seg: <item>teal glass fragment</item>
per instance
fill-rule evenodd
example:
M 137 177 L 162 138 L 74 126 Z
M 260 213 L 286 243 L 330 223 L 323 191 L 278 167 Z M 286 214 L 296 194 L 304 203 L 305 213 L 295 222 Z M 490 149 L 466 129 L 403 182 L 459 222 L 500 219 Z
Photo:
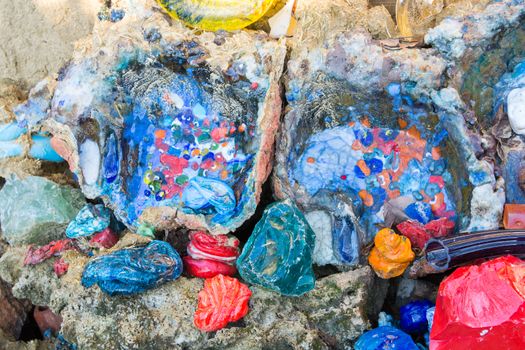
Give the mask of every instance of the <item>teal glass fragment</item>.
M 78 213 L 75 219 L 70 222 L 66 230 L 66 236 L 69 238 L 73 238 L 86 237 L 98 232 L 102 231 L 108 227 L 110 223 L 110 211 L 101 204 L 94 205 L 92 204 L 86 204 Z
M 53 162 L 62 162 L 65 160 L 61 156 L 57 154 L 55 150 L 51 146 L 50 142 L 51 138 L 47 136 L 37 134 L 32 136 L 32 145 L 30 149 L 29 155 L 33 158 Z
M 281 201 L 267 207 L 261 219 L 256 225 L 241 254 L 237 261 L 237 267 L 242 278 L 248 282 L 273 290 L 285 295 L 294 296 L 301 295 L 313 289 L 315 285 L 315 279 L 312 267 L 312 257 L 315 241 L 315 235 L 300 210 L 289 200 Z

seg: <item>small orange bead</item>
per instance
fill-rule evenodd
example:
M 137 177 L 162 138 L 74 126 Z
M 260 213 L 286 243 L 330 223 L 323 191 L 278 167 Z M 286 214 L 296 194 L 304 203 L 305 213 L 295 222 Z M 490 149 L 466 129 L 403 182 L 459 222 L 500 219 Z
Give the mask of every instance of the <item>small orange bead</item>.
M 368 207 L 369 207 L 373 206 L 374 202 L 373 196 L 367 191 L 365 190 L 360 190 L 358 194 L 359 196 L 362 200 L 364 205 Z
M 359 159 L 361 160 L 358 160 L 357 165 L 362 172 L 365 176 L 369 176 L 371 172 L 369 168 L 366 164 L 366 163 L 363 159 Z
M 165 138 L 166 134 L 166 131 L 161 129 L 159 129 L 154 132 L 156 138 L 160 138 L 161 139 Z

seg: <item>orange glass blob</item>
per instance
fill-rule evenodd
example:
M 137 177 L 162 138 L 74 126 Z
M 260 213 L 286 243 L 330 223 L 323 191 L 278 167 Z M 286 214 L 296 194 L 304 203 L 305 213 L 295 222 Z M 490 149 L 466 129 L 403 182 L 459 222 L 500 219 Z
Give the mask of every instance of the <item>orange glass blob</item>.
M 411 248 L 410 240 L 403 236 L 397 234 L 392 230 L 388 228 L 384 228 L 377 233 L 374 240 L 375 245 L 370 253 L 368 260 L 370 264 L 378 276 L 385 279 L 396 277 L 402 274 L 409 264 L 414 260 L 415 256 Z

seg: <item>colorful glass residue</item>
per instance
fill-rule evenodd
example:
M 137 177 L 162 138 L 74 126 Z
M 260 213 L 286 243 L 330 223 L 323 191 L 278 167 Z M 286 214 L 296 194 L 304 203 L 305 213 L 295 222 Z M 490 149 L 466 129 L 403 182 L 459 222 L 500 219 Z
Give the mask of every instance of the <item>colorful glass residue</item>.
M 404 200 L 405 205 L 401 209 L 406 217 L 426 224 L 432 220 L 444 217 L 454 220 L 455 214 L 455 205 L 452 197 L 447 190 L 446 184 L 451 184 L 453 180 L 451 175 L 447 170 L 447 163 L 441 154 L 440 144 L 446 136 L 446 132 L 423 136 L 415 126 L 401 130 L 368 127 L 366 122 L 351 122 L 347 125 L 326 129 L 310 137 L 293 170 L 294 179 L 303 186 L 312 197 L 323 188 L 332 191 L 344 191 L 361 204 L 364 209 L 363 219 L 367 221 L 365 226 L 372 228 L 373 224 L 382 222 L 385 214 L 382 209 L 385 203 L 399 198 Z M 400 126 L 404 126 L 407 122 L 400 121 Z
M 236 108 L 234 115 L 223 115 L 225 108 L 216 99 L 221 98 L 195 70 L 175 73 L 159 63 L 154 67 L 139 67 L 128 62 L 123 62 L 124 67 L 117 74 L 119 101 L 126 106 L 122 113 L 124 121 L 123 136 L 119 143 L 114 134 L 108 135 L 104 161 L 104 191 L 112 201 L 127 209 L 127 213 L 116 213 L 129 224 L 138 225 L 137 220 L 145 208 L 158 206 L 177 207 L 190 214 L 211 215 L 210 222 L 220 225 L 242 210 L 242 205 L 246 201 L 243 181 L 252 169 L 254 155 L 249 146 L 253 142 L 258 98 L 264 89 L 244 81 L 238 81 L 236 87 L 246 99 L 242 107 Z M 191 43 L 187 43 L 184 50 L 197 50 Z M 203 67 L 202 75 L 208 74 Z

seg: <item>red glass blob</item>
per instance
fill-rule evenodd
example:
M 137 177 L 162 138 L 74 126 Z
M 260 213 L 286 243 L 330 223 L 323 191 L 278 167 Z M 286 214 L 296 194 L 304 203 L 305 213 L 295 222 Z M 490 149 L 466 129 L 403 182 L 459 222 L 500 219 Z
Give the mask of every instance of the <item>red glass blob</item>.
M 57 277 L 60 277 L 66 273 L 67 273 L 69 266 L 69 264 L 61 258 L 58 258 L 54 263 L 54 271 Z
M 504 349 L 509 350 L 518 350 L 525 349 L 525 286 L 525 261 L 512 256 L 505 256 L 476 265 L 461 267 L 457 269 L 441 283 L 438 293 L 434 318 L 430 336 L 430 350 L 463 350 L 467 349 L 486 350 Z
M 65 239 L 61 240 L 53 241 L 48 244 L 37 249 L 34 249 L 31 245 L 27 252 L 26 256 L 24 260 L 24 265 L 35 265 L 40 263 L 54 256 L 58 255 L 62 252 L 68 250 L 76 249 L 76 248 L 71 239 Z
M 218 275 L 204 281 L 204 289 L 199 292 L 198 299 L 198 307 L 194 317 L 194 323 L 197 328 L 207 332 L 215 331 L 223 328 L 230 322 L 234 322 L 245 316 L 248 312 L 248 301 L 252 294 L 249 288 L 240 282 L 235 278 L 222 275 Z
M 195 277 L 202 278 L 210 278 L 220 274 L 225 275 L 232 276 L 237 272 L 235 265 L 232 265 L 218 261 L 206 259 L 194 259 L 189 256 L 183 258 L 186 271 L 191 275 Z
M 209 259 L 218 260 L 226 262 L 234 262 L 239 254 L 239 240 L 233 236 L 227 235 L 212 235 L 202 231 L 196 231 L 191 233 L 190 234 L 190 242 L 188 245 L 187 250 L 189 255 L 196 259 Z
M 420 249 L 424 248 L 427 241 L 431 238 L 435 238 L 444 237 L 452 233 L 455 225 L 454 222 L 446 218 L 441 218 L 439 219 L 430 221 L 425 225 L 423 225 L 417 221 L 413 220 L 408 220 L 401 223 L 396 226 L 400 233 L 408 238 L 411 242 L 412 246 Z
M 115 233 L 108 227 L 102 231 L 94 235 L 89 242 L 90 246 L 97 247 L 102 247 L 107 249 L 112 247 L 118 242 L 119 238 L 119 236 Z

